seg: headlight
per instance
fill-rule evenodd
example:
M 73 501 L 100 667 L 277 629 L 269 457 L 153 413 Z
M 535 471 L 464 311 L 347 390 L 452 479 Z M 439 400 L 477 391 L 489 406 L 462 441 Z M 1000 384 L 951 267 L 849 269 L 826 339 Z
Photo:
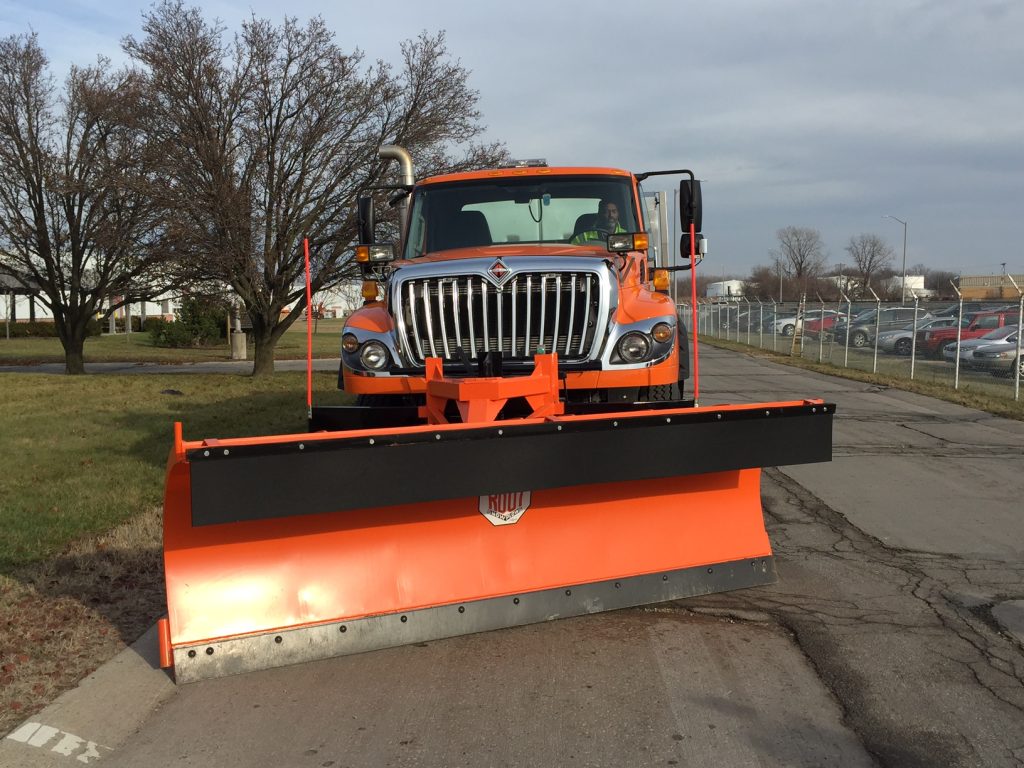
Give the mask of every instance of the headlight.
M 631 332 L 622 337 L 618 344 L 618 351 L 623 360 L 629 363 L 634 363 L 641 362 L 647 358 L 651 349 L 651 343 L 648 337 L 643 333 Z
M 662 343 L 669 341 L 672 336 L 672 327 L 667 323 L 657 323 L 652 330 L 652 335 L 657 342 Z
M 358 338 L 353 334 L 347 333 L 343 335 L 341 344 L 344 351 L 349 353 L 353 353 L 358 349 L 359 345 Z
M 388 354 L 384 345 L 376 341 L 368 341 L 362 348 L 359 355 L 361 363 L 369 370 L 379 370 L 385 367 L 388 361 Z

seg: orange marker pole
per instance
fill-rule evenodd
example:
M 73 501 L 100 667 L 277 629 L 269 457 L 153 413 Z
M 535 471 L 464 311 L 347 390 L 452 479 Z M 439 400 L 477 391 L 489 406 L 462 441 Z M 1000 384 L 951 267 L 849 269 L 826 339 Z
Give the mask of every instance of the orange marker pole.
M 310 268 L 309 247 L 308 238 L 304 238 L 303 242 L 304 248 L 305 276 L 305 290 L 307 306 L 307 418 L 311 418 L 312 411 L 312 314 Z
M 692 329 L 694 373 L 694 407 L 699 406 L 699 366 L 698 343 L 698 325 L 696 265 L 695 225 L 691 220 L 690 227 L 691 295 Z

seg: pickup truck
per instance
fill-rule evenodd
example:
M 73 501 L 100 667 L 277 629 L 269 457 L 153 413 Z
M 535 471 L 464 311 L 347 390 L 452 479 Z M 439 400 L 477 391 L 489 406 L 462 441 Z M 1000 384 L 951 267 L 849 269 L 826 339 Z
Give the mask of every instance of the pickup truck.
M 1018 311 L 1014 309 L 978 313 L 967 327 L 961 329 L 961 341 L 978 338 L 995 329 L 1018 323 Z M 917 335 L 917 348 L 922 355 L 926 355 L 942 360 L 944 345 L 957 339 L 957 327 L 952 327 L 936 329 L 927 329 L 919 331 Z

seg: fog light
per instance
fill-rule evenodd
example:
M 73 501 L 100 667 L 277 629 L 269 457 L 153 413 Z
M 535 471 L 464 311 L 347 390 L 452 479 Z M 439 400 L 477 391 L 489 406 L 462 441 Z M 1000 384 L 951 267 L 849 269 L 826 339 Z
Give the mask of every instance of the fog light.
M 669 341 L 672 336 L 672 327 L 666 323 L 657 323 L 652 330 L 652 335 L 657 342 L 662 343 Z
M 360 360 L 365 367 L 370 370 L 379 370 L 385 367 L 388 361 L 388 354 L 384 345 L 376 341 L 368 341 L 362 348 L 360 355 Z
M 355 335 L 347 333 L 343 335 L 341 344 L 344 351 L 349 353 L 353 353 L 359 348 L 359 342 Z
M 623 360 L 629 363 L 641 362 L 648 357 L 651 347 L 651 343 L 647 336 L 642 333 L 627 333 L 618 343 L 618 351 Z

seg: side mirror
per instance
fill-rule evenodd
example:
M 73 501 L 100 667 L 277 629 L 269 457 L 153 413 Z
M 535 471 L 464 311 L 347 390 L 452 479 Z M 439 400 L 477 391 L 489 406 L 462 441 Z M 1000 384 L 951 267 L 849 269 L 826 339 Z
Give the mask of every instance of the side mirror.
M 361 196 L 357 198 L 357 208 L 359 239 L 360 243 L 369 245 L 375 243 L 375 225 L 374 202 L 372 197 L 366 196 Z
M 691 250 L 691 241 L 688 229 L 683 231 L 680 237 L 680 246 L 679 253 L 681 259 L 686 260 L 690 256 Z M 698 233 L 696 237 L 696 249 L 695 247 L 696 261 L 699 263 L 708 252 L 708 242 L 706 238 Z
M 691 222 L 694 226 L 694 230 L 699 233 L 702 228 L 702 206 L 701 181 L 692 179 L 684 179 L 680 182 L 679 197 L 681 230 L 688 233 Z M 689 253 L 688 247 L 685 252 Z

